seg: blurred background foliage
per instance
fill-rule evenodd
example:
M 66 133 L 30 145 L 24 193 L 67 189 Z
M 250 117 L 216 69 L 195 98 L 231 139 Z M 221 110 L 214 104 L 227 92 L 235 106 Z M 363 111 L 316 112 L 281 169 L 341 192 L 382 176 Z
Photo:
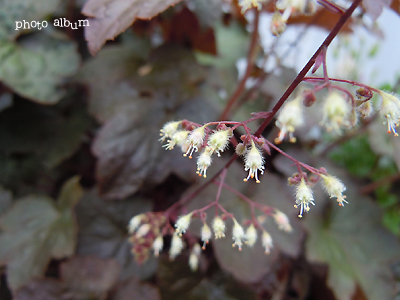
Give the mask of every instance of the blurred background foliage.
M 374 119 L 360 125 L 360 129 L 337 138 L 323 134 L 309 135 L 320 120 L 317 107 L 310 108 L 307 128 L 299 133 L 299 141 L 295 146 L 283 144 L 282 148 L 296 158 L 317 167 L 323 166 L 342 179 L 348 188 L 347 196 L 350 204 L 343 208 L 335 206 L 316 188 L 317 205 L 303 220 L 298 220 L 293 205 L 293 190 L 286 185 L 287 178 L 295 171 L 288 161 L 274 152 L 266 160 L 266 171 L 259 185 L 243 183 L 244 171 L 240 161 L 232 165 L 226 181 L 251 199 L 282 209 L 290 218 L 294 231 L 288 235 L 270 227 L 275 246 L 270 255 L 265 256 L 260 245 L 238 252 L 231 248 L 230 237 L 212 243 L 201 256 L 199 271 L 191 272 L 188 265 L 188 250 L 171 262 L 164 253 L 138 265 L 130 252 L 126 227 L 131 217 L 143 212 L 164 210 L 199 184 L 194 162 L 184 159 L 179 151 L 164 151 L 158 140 L 159 129 L 168 121 L 185 118 L 198 123 L 216 120 L 238 82 L 238 61 L 246 56 L 250 36 L 249 27 L 236 2 L 213 0 L 163 1 L 151 0 L 155 11 L 144 11 L 142 1 L 131 1 L 132 14 L 125 18 L 109 13 L 123 26 L 111 34 L 114 39 L 99 50 L 109 37 L 108 24 L 100 19 L 91 19 L 90 27 L 49 27 L 45 29 L 15 30 L 15 20 L 45 20 L 50 24 L 62 17 L 73 23 L 84 19 L 96 9 L 79 1 L 41 0 L 0 0 L 0 299 L 35 300 L 66 299 L 70 300 L 103 299 L 114 300 L 137 299 L 244 299 L 394 299 L 400 284 L 400 189 L 400 139 L 384 135 L 385 129 L 380 120 Z M 256 65 L 251 76 L 259 85 L 245 91 L 230 117 L 237 122 L 249 118 L 251 112 L 269 110 L 297 74 L 294 69 L 280 63 L 279 57 L 273 70 L 268 72 Z M 292 18 L 289 26 L 308 25 L 330 30 L 339 17 L 321 10 L 317 14 L 325 14 L 323 18 Z M 234 195 L 225 190 L 220 201 L 240 219 L 249 215 L 249 208 Z M 191 208 L 199 207 L 215 197 L 216 189 L 211 186 L 190 203 Z M 264 131 L 263 136 L 273 139 L 278 131 L 271 125 Z M 210 167 L 211 174 L 221 167 L 225 157 Z M 258 51 L 259 59 L 268 59 L 273 53 Z M 378 49 L 366 49 L 371 60 Z M 388 86 L 384 89 L 400 92 L 399 86 Z M 199 223 L 194 222 L 192 232 L 199 232 Z M 353 22 L 348 23 L 344 30 L 351 33 Z M 391 8 L 398 12 L 398 1 L 393 1 Z M 90 1 L 92 6 L 100 5 L 101 1 Z M 137 16 L 151 19 L 134 21 Z M 121 0 L 113 0 L 112 4 L 121 5 Z

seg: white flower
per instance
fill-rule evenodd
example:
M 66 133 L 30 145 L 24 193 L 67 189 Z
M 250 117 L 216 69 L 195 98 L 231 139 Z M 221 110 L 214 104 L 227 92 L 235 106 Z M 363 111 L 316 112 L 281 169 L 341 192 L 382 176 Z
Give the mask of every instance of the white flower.
M 336 92 L 330 93 L 325 101 L 323 108 L 323 118 L 321 124 L 325 124 L 328 131 L 334 131 L 338 134 L 341 134 L 341 127 L 350 125 L 349 119 L 352 108 L 350 104 L 346 101 L 344 97 Z
M 193 272 L 197 271 L 198 267 L 199 259 L 201 252 L 201 248 L 199 244 L 197 242 L 193 247 L 193 248 L 189 257 L 189 266 L 190 268 Z
M 285 232 L 291 232 L 292 230 L 288 217 L 282 212 L 278 210 L 277 209 L 273 215 L 275 221 L 279 229 Z
M 233 246 L 233 247 L 238 246 L 239 251 L 243 250 L 242 249 L 242 240 L 246 239 L 245 238 L 245 233 L 242 227 L 236 220 L 237 219 L 233 219 L 234 223 L 233 229 L 232 232 L 232 237 L 234 241 Z
M 389 133 L 393 132 L 395 136 L 399 136 L 399 135 L 396 131 L 396 126 L 397 128 L 400 124 L 400 101 L 397 95 L 390 94 L 382 91 L 379 92 L 382 98 L 382 102 L 380 110 L 380 115 L 384 118 L 386 118 L 386 122 L 388 126 L 388 133 Z
M 255 146 L 254 141 L 252 141 L 251 147 L 250 149 L 246 151 L 245 158 L 245 171 L 249 170 L 249 172 L 248 177 L 243 180 L 246 182 L 250 179 L 248 178 L 254 178 L 256 179 L 256 183 L 260 183 L 257 172 L 258 172 L 258 169 L 263 175 L 264 165 L 263 167 L 264 160 L 262 155 L 259 149 Z
M 300 204 L 300 212 L 298 216 L 300 219 L 302 216 L 304 211 L 307 212 L 310 210 L 309 204 L 315 205 L 314 200 L 312 193 L 312 191 L 310 187 L 308 187 L 304 180 L 304 178 L 302 178 L 300 183 L 297 187 L 296 196 L 296 205 L 293 207 L 297 208 Z
M 229 142 L 230 136 L 231 138 L 233 134 L 231 129 L 227 129 L 229 130 L 220 130 L 215 132 L 209 137 L 208 141 L 208 145 L 210 148 L 212 153 L 214 151 L 216 152 L 218 156 L 220 156 L 220 152 L 223 152 L 227 147 Z
M 203 143 L 205 132 L 205 126 L 202 126 L 194 130 L 190 133 L 188 137 L 187 142 L 189 145 L 189 147 L 187 151 L 184 155 L 185 156 L 189 155 L 190 160 L 194 151 L 197 152 L 199 147 L 200 147 L 204 144 Z
M 257 240 L 258 234 L 257 236 L 257 231 L 253 224 L 251 224 L 248 228 L 246 232 L 246 244 L 251 247 L 253 247 Z
M 289 20 L 287 19 L 292 15 L 297 15 L 301 14 L 305 15 L 312 14 L 316 11 L 316 7 L 314 2 L 311 0 L 278 0 L 276 3 L 276 8 L 284 11 L 283 15 L 285 20 Z
M 137 215 L 130 220 L 128 227 L 128 232 L 131 234 L 138 228 L 141 223 L 144 216 L 144 214 L 141 214 Z
M 373 107 L 371 101 L 368 101 L 364 102 L 356 108 L 359 113 L 363 118 L 367 118 L 371 115 L 373 111 Z
M 242 7 L 241 12 L 243 13 L 247 10 L 252 7 L 256 7 L 259 10 L 261 10 L 262 6 L 262 3 L 265 2 L 270 1 L 268 0 L 239 0 L 239 6 Z
M 170 137 L 176 133 L 178 126 L 183 122 L 181 121 L 173 121 L 166 123 L 160 131 L 160 135 L 162 137 L 158 140 L 163 141 L 167 138 Z
M 177 220 L 176 225 L 175 223 L 176 233 L 180 236 L 182 236 L 183 233 L 185 233 L 189 226 L 190 225 L 192 213 L 189 213 L 189 214 L 182 216 Z
M 225 231 L 226 227 L 224 222 L 221 217 L 217 216 L 213 221 L 212 227 L 215 235 L 215 239 L 216 239 L 220 238 L 225 237 Z
M 322 183 L 321 181 L 323 187 L 329 195 L 331 198 L 336 197 L 339 204 L 339 206 L 344 206 L 344 203 L 349 203 L 344 199 L 347 197 L 342 194 L 346 189 L 345 185 L 337 178 L 333 176 L 320 174 L 322 175 L 320 175 L 323 180 Z
M 182 238 L 176 234 L 173 234 L 171 242 L 171 246 L 169 252 L 169 256 L 170 260 L 174 260 L 178 254 L 179 255 L 182 252 L 184 245 Z
M 154 251 L 154 254 L 156 257 L 160 255 L 158 254 L 162 251 L 164 243 L 163 240 L 163 236 L 161 235 L 159 235 L 154 241 L 152 246 Z
M 301 101 L 303 97 L 298 97 L 293 100 L 289 102 L 287 102 L 281 110 L 277 118 L 275 125 L 280 128 L 280 132 L 278 138 L 276 138 L 274 142 L 278 144 L 282 142 L 287 133 L 289 134 L 289 141 L 293 143 L 296 142 L 296 138 L 293 135 L 294 130 L 304 124 L 303 109 Z
M 273 246 L 273 241 L 269 233 L 265 231 L 263 231 L 262 240 L 262 247 L 265 248 L 265 253 L 268 254 L 269 254 L 271 249 Z
M 212 150 L 208 147 L 206 147 L 204 151 L 202 153 L 198 158 L 197 163 L 197 171 L 196 173 L 205 178 L 206 178 L 206 172 L 210 165 L 211 165 L 212 159 L 211 160 Z
M 201 239 L 203 242 L 202 250 L 203 249 L 204 250 L 206 246 L 206 244 L 208 244 L 210 239 L 211 239 L 212 234 L 211 230 L 207 224 L 205 222 L 201 230 Z
M 171 150 L 173 149 L 175 145 L 182 146 L 182 144 L 186 142 L 188 135 L 191 132 L 189 131 L 177 131 L 176 133 L 172 135 L 172 136 L 164 146 L 162 146 L 166 148 L 166 150 Z

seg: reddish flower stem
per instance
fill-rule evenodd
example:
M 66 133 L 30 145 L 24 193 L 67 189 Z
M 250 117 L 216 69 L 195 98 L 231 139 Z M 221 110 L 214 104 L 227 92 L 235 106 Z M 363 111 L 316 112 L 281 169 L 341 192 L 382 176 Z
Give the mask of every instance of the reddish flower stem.
M 361 2 L 361 0 L 355 0 L 352 4 L 341 17 L 327 37 L 311 58 L 303 68 L 273 108 L 270 115 L 267 117 L 257 130 L 255 134 L 256 137 L 260 137 L 264 130 L 272 120 L 275 115 L 295 89 L 303 80 L 308 72 L 312 67 L 315 63 L 316 59 L 323 49 L 328 47 L 339 32 L 340 30 Z

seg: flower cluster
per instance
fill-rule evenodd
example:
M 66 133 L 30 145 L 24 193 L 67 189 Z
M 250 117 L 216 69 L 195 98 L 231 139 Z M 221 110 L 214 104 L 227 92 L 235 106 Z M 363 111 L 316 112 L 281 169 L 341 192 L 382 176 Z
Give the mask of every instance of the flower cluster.
M 165 124 L 161 131 L 162 138 L 159 140 L 164 142 L 168 136 L 167 144 L 163 146 L 168 150 L 172 150 L 176 146 L 181 147 L 184 156 L 192 157 L 194 152 L 201 152 L 197 159 L 197 169 L 196 173 L 200 176 L 207 177 L 207 171 L 212 162 L 212 156 L 214 153 L 218 156 L 228 148 L 229 140 L 233 135 L 232 129 L 223 124 L 219 125 L 215 131 L 208 128 L 208 124 L 203 125 L 190 130 L 186 130 L 193 126 L 192 122 L 184 129 L 179 129 L 179 125 L 189 123 L 186 121 L 173 121 Z M 261 147 L 265 140 L 253 137 L 249 138 L 245 137 L 246 144 L 239 144 L 235 151 L 244 158 L 245 171 L 248 171 L 248 176 L 243 181 L 247 181 L 251 178 L 255 179 L 257 183 L 260 183 L 258 176 L 259 171 L 262 175 L 264 171 L 264 160 Z
M 313 183 L 315 183 L 318 179 L 313 178 L 307 179 L 304 173 L 300 175 L 296 173 L 291 177 L 289 179 L 289 185 L 296 185 L 295 202 L 294 208 L 300 207 L 300 212 L 298 216 L 300 218 L 302 218 L 304 212 L 308 212 L 310 209 L 310 205 L 315 205 L 312 188 Z M 349 203 L 345 200 L 346 196 L 342 194 L 346 189 L 345 185 L 337 178 L 326 173 L 324 169 L 317 175 L 322 179 L 321 183 L 323 188 L 331 198 L 336 198 L 339 206 L 344 206 L 345 203 Z M 275 216 L 280 219 L 284 217 L 281 216 Z

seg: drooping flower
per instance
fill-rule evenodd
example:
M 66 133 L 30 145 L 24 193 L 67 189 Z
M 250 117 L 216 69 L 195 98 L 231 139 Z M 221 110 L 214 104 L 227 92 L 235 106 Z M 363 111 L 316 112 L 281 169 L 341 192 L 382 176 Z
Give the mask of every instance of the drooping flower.
M 154 251 L 154 254 L 156 257 L 160 255 L 158 254 L 162 251 L 164 243 L 163 238 L 164 237 L 160 234 L 154 241 L 152 246 Z
M 200 176 L 204 176 L 202 177 L 206 178 L 206 172 L 209 167 L 210 166 L 212 161 L 211 157 L 212 153 L 212 150 L 207 146 L 200 156 L 198 157 L 197 164 L 197 171 L 196 173 Z
M 300 183 L 297 187 L 296 194 L 296 205 L 293 207 L 297 208 L 300 204 L 300 212 L 298 216 L 300 218 L 302 218 L 303 212 L 308 212 L 310 209 L 309 204 L 315 205 L 313 196 L 311 188 L 305 183 L 304 178 L 302 178 Z
M 206 246 L 206 244 L 208 244 L 210 239 L 211 239 L 212 234 L 211 230 L 207 224 L 205 222 L 201 230 L 201 239 L 203 242 L 202 250 L 203 249 L 204 250 Z
M 365 102 L 364 102 L 360 105 L 357 108 L 358 113 L 364 118 L 368 118 L 372 114 L 373 110 L 373 107 L 371 101 L 367 101 Z
M 231 129 L 226 129 L 228 130 L 219 130 L 215 132 L 211 135 L 210 136 L 208 140 L 208 146 L 210 147 L 211 151 L 212 152 L 216 152 L 218 156 L 220 156 L 220 152 L 222 152 L 227 148 L 229 141 L 230 137 L 232 137 L 233 133 Z
M 303 97 L 298 97 L 293 100 L 286 103 L 281 110 L 277 118 L 275 125 L 280 128 L 279 136 L 275 139 L 275 143 L 280 144 L 288 133 L 289 135 L 289 141 L 293 143 L 296 142 L 296 138 L 293 136 L 294 130 L 304 124 L 303 109 L 301 101 Z
M 239 0 L 239 6 L 242 8 L 241 11 L 243 13 L 250 8 L 255 7 L 259 10 L 261 10 L 262 6 L 263 3 L 268 1 L 270 0 Z
M 170 260 L 174 260 L 178 254 L 179 255 L 181 253 L 184 247 L 184 244 L 182 238 L 177 234 L 173 234 L 171 242 L 171 244 L 169 252 L 169 256 Z
M 249 247 L 253 247 L 257 240 L 257 236 L 258 237 L 257 231 L 253 224 L 252 224 L 247 228 L 246 233 L 246 243 Z
M 191 253 L 189 257 L 189 265 L 190 269 L 194 272 L 197 271 L 199 262 L 199 258 L 201 254 L 201 248 L 199 244 L 197 242 L 193 247 Z
M 277 209 L 273 215 L 276 225 L 277 223 L 278 229 L 279 229 L 285 232 L 290 232 L 292 231 L 292 227 L 291 226 L 288 218 L 287 215 L 282 212 L 278 210 Z
M 189 135 L 187 139 L 187 143 L 189 147 L 187 151 L 184 155 L 185 156 L 189 155 L 190 160 L 194 151 L 197 152 L 198 150 L 203 144 L 205 133 L 205 125 L 193 130 Z
M 249 171 L 248 177 L 243 180 L 246 182 L 251 178 L 255 178 L 256 179 L 256 183 L 260 183 L 257 172 L 260 171 L 262 175 L 264 171 L 264 165 L 263 167 L 264 160 L 260 150 L 256 147 L 253 140 L 252 141 L 251 148 L 246 151 L 245 156 L 245 171 Z
M 166 150 L 170 150 L 174 149 L 175 145 L 182 146 L 182 144 L 186 142 L 188 135 L 191 132 L 189 131 L 185 131 L 181 130 L 183 131 L 178 131 L 172 135 L 172 136 L 164 146 Z
M 183 122 L 181 121 L 172 121 L 167 123 L 166 123 L 160 131 L 160 136 L 162 137 L 158 140 L 163 141 L 167 138 L 169 138 L 173 136 L 177 131 L 178 126 Z
M 276 8 L 283 11 L 283 17 L 286 21 L 288 20 L 290 16 L 303 15 L 308 15 L 312 14 L 316 11 L 316 7 L 315 3 L 311 0 L 278 0 L 276 3 Z
M 400 101 L 397 95 L 392 94 L 381 91 L 378 93 L 380 94 L 382 98 L 382 102 L 380 110 L 380 114 L 384 119 L 385 117 L 386 121 L 384 124 L 387 123 L 388 127 L 388 133 L 389 133 L 393 132 L 395 136 L 399 136 L 399 135 L 396 131 L 396 126 L 397 128 L 400 124 Z
M 331 198 L 336 197 L 339 204 L 339 206 L 344 206 L 344 203 L 349 203 L 344 199 L 347 197 L 342 194 L 346 189 L 345 185 L 337 178 L 333 176 L 321 174 L 322 182 L 321 182 L 323 187 L 328 194 Z
M 261 240 L 263 248 L 265 249 L 265 253 L 268 254 L 269 254 L 271 249 L 273 246 L 273 241 L 270 235 L 267 231 L 263 231 L 262 238 Z
M 141 214 L 137 215 L 130 220 L 128 227 L 128 232 L 131 234 L 138 228 L 142 221 L 144 216 L 144 214 Z
M 224 222 L 221 217 L 217 216 L 213 221 L 212 227 L 215 235 L 215 239 L 217 239 L 225 237 L 225 232 L 226 226 Z
M 238 246 L 239 251 L 243 250 L 242 249 L 242 242 L 245 238 L 245 233 L 242 227 L 237 221 L 236 219 L 233 219 L 234 224 L 232 232 L 232 237 L 234 241 L 233 246 L 233 247 Z
M 189 213 L 189 214 L 182 216 L 178 219 L 175 225 L 176 230 L 175 230 L 178 235 L 181 236 L 182 236 L 183 233 L 185 233 L 189 226 L 190 225 L 192 213 Z
M 328 131 L 335 131 L 337 134 L 341 134 L 341 127 L 350 125 L 349 119 L 352 109 L 351 104 L 347 102 L 343 96 L 336 92 L 330 93 L 325 101 L 323 108 L 323 118 L 321 124 L 324 124 Z

